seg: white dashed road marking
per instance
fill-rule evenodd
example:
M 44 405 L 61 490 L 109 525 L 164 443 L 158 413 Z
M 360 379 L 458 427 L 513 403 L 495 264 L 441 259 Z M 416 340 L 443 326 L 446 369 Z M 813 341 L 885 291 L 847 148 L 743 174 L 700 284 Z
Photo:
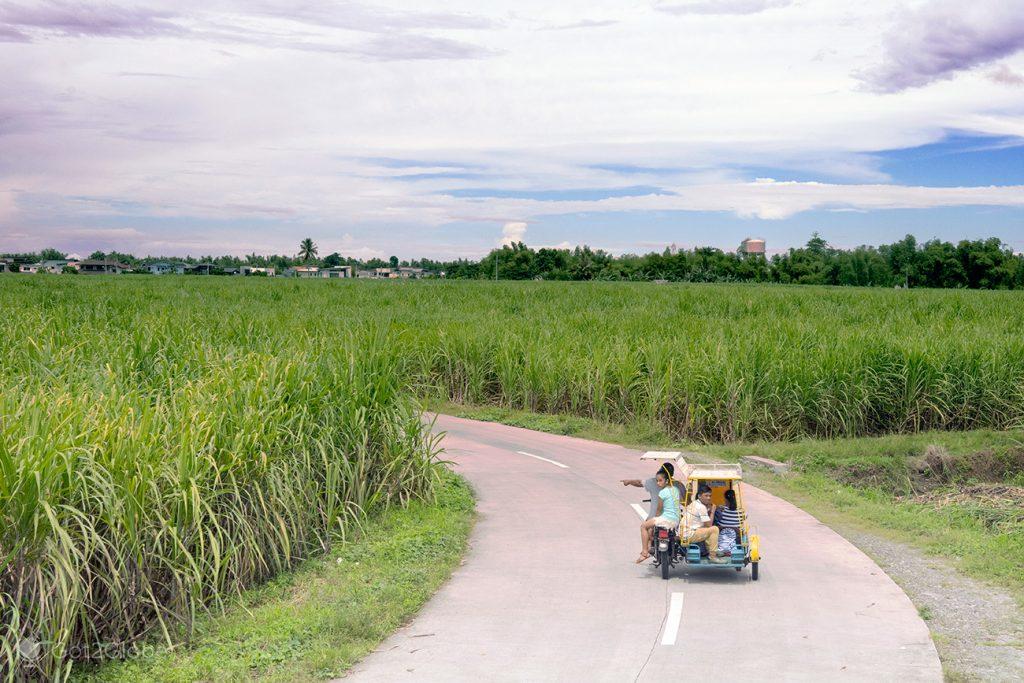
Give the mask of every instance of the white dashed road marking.
M 671 598 L 669 610 L 661 643 L 663 645 L 674 645 L 676 641 L 682 616 L 683 598 L 683 593 L 679 592 L 671 593 Z
M 561 468 L 568 469 L 568 466 L 559 462 L 523 451 L 517 451 L 517 453 L 533 458 L 543 461 L 547 462 Z

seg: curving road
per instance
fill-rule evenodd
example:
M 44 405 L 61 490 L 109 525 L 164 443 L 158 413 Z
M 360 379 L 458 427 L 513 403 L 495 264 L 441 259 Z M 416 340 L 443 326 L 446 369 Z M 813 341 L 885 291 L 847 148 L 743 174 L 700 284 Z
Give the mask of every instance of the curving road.
M 631 506 L 646 497 L 642 489 L 622 487 L 619 479 L 650 476 L 657 464 L 639 461 L 639 453 L 617 446 L 439 415 L 436 428 L 447 432 L 444 442 L 449 457 L 477 491 L 479 517 L 464 564 L 415 619 L 354 668 L 347 678 L 359 681 L 670 681 L 690 673 L 706 678 L 790 681 L 847 680 L 942 681 L 942 670 L 927 628 L 902 590 L 866 555 L 808 514 L 748 484 L 744 499 L 763 540 L 760 581 L 730 570 L 674 568 L 670 580 L 663 582 L 653 565 L 633 565 L 639 549 L 638 514 Z

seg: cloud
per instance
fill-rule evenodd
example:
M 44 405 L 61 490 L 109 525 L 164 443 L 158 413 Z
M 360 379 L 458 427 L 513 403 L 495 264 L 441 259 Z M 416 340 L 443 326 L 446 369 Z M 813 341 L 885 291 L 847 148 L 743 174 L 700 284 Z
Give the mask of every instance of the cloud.
M 618 24 L 619 20 L 601 20 L 585 19 L 579 21 L 563 24 L 547 26 L 538 29 L 544 31 L 556 31 L 580 29 L 591 28 L 598 28 L 612 26 Z
M 1024 86 L 1024 75 L 1021 74 L 1011 69 L 1005 64 L 1001 64 L 989 71 L 986 75 L 988 79 L 996 83 L 1013 86 Z
M 243 3 L 246 12 L 303 23 L 313 26 L 324 26 L 377 33 L 390 33 L 396 31 L 432 29 L 463 30 L 473 30 L 490 29 L 500 26 L 500 22 L 487 17 L 465 13 L 412 11 L 404 9 L 389 9 L 348 2 L 344 3 L 297 3 L 287 0 L 262 0 Z M 220 3 L 226 9 L 235 9 L 231 2 Z
M 71 4 L 52 1 L 31 5 L 8 2 L 0 2 L 0 32 L 12 32 L 23 35 L 30 31 L 36 30 L 51 34 L 76 37 L 86 36 L 148 37 L 168 35 L 184 35 L 187 31 L 172 21 L 173 13 L 149 8 L 109 5 Z
M 760 179 L 754 182 L 693 185 L 674 188 L 675 193 L 611 198 L 591 201 L 491 200 L 486 206 L 493 217 L 516 215 L 533 220 L 544 216 L 595 213 L 682 211 L 729 212 L 739 217 L 767 220 L 782 220 L 807 211 L 839 209 L 861 210 L 924 209 L 973 206 L 996 206 L 1024 208 L 1024 186 L 962 187 L 935 187 L 871 184 L 838 184 Z M 503 244 L 520 239 L 525 231 L 527 222 L 508 222 L 503 231 Z M 453 218 L 468 208 L 466 201 L 449 198 L 442 210 Z M 478 203 L 472 205 L 481 220 L 486 216 Z
M 496 51 L 462 41 L 422 35 L 397 34 L 379 36 L 369 41 L 351 47 L 335 47 L 328 45 L 319 45 L 308 48 L 320 51 L 344 52 L 377 61 L 432 60 L 445 59 L 480 59 L 496 55 Z M 307 49 L 303 43 L 294 43 L 292 47 Z
M 30 37 L 24 33 L 10 26 L 7 26 L 0 24 L 0 42 L 30 42 Z
M 132 228 L 75 228 L 61 231 L 57 234 L 74 238 L 85 238 L 98 240 L 106 242 L 114 240 L 122 240 L 140 237 L 144 235 L 139 230 Z
M 1001 0 L 976 0 L 970 3 L 959 0 L 930 0 L 916 9 L 904 11 L 883 37 L 883 56 L 880 64 L 855 74 L 868 90 L 879 93 L 893 93 L 952 78 L 958 73 L 1012 54 L 1024 48 L 1024 3 Z
M 698 15 L 747 15 L 756 14 L 771 9 L 789 6 L 794 0 L 689 0 L 685 2 L 657 3 L 655 9 L 662 12 L 679 15 L 693 14 Z
M 142 38 L 175 37 L 193 40 L 353 55 L 360 58 L 381 61 L 452 59 L 476 59 L 498 54 L 497 51 L 450 38 L 411 32 L 433 30 L 478 30 L 492 28 L 498 24 L 491 19 L 465 14 L 387 10 L 351 3 L 336 6 L 312 4 L 301 6 L 283 2 L 237 3 L 227 0 L 205 4 L 191 3 L 169 4 L 173 9 L 94 4 L 69 4 L 51 1 L 36 5 L 0 1 L 0 42 L 30 42 L 33 38 L 100 37 Z M 375 35 L 369 40 L 339 39 L 338 30 Z M 277 21 L 281 25 L 267 26 L 266 19 Z M 253 21 L 253 17 L 263 17 L 263 25 Z M 294 24 L 306 25 L 306 30 L 296 30 Z
M 0 189 L 0 228 L 10 223 L 16 214 L 17 210 L 17 193 L 13 190 L 8 190 Z
M 510 246 L 515 243 L 522 241 L 527 230 L 528 223 L 520 221 L 510 221 L 503 226 L 502 233 L 502 237 L 497 246 Z

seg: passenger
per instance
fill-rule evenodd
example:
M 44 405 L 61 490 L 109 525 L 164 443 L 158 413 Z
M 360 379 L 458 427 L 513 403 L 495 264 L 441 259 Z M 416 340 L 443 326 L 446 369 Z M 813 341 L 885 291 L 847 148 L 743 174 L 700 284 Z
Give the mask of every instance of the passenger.
M 649 493 L 650 503 L 647 519 L 650 520 L 658 515 L 659 488 L 656 482 L 656 477 L 653 476 L 643 481 L 636 479 L 620 481 L 625 486 L 643 487 Z M 659 472 L 665 472 L 679 491 L 681 499 L 685 494 L 684 484 L 677 481 L 673 480 L 674 472 L 674 465 L 670 462 L 664 462 L 659 469 Z
M 708 507 L 711 503 L 711 489 L 706 485 L 700 485 L 697 498 L 686 507 L 683 518 L 684 525 L 680 540 L 683 545 L 704 542 L 708 548 L 709 562 L 719 564 L 728 562 L 724 558 L 718 557 L 718 546 L 719 528 L 713 525 L 708 512 Z
M 737 544 L 739 536 L 741 518 L 738 509 L 735 491 L 730 489 L 725 492 L 726 504 L 718 507 L 714 514 L 713 523 L 719 530 L 718 549 L 718 556 L 729 557 Z
M 658 503 L 657 516 L 642 522 L 640 527 L 641 535 L 641 554 L 635 563 L 640 564 L 651 556 L 649 550 L 651 546 L 653 531 L 655 527 L 673 530 L 677 529 L 680 519 L 680 499 L 679 490 L 674 486 L 670 485 L 670 478 L 663 468 L 659 470 L 654 478 L 659 489 L 657 499 Z

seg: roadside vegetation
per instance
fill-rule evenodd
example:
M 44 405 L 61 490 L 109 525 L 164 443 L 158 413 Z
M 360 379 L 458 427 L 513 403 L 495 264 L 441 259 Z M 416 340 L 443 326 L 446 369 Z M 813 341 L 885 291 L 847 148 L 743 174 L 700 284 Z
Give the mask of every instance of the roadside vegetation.
M 796 288 L 743 285 L 673 285 L 582 283 L 431 283 L 406 289 L 361 288 L 355 282 L 349 297 L 355 307 L 364 296 L 387 308 L 395 326 L 408 329 L 403 355 L 422 395 L 454 403 L 577 416 L 604 422 L 658 429 L 676 441 L 721 442 L 862 436 L 932 430 L 1005 429 L 1024 424 L 1024 300 L 1018 292 Z
M 174 649 L 155 639 L 139 644 L 127 661 L 77 670 L 72 678 L 83 681 L 176 682 L 238 680 L 255 678 L 264 681 L 320 680 L 339 676 L 413 615 L 460 563 L 473 521 L 473 500 L 468 486 L 455 475 L 447 475 L 434 504 L 414 500 L 405 508 L 394 507 L 371 518 L 349 540 L 336 542 L 325 555 L 308 561 L 229 602 L 224 613 L 202 615 L 197 621 L 192 637 Z
M 387 330 L 373 325 L 339 325 L 329 334 L 305 323 L 311 313 L 299 295 L 284 301 L 281 289 L 190 287 L 156 281 L 141 291 L 131 283 L 56 279 L 0 282 L 0 309 L 13 312 L 0 339 L 0 652 L 0 669 L 18 677 L 62 678 L 77 663 L 121 655 L 132 643 L 159 633 L 169 642 L 208 608 L 217 609 L 242 591 L 327 550 L 358 528 L 367 514 L 433 497 L 444 467 L 436 460 L 437 445 L 408 394 Z

